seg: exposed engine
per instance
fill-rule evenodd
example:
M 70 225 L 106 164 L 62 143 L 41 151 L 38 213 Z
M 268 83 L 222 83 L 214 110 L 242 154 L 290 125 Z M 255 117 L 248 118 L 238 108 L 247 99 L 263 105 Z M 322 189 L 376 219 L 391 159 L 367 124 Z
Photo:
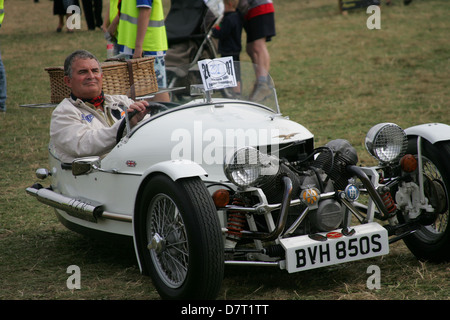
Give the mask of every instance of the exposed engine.
M 344 211 L 339 202 L 335 199 L 328 199 L 318 202 L 314 197 L 321 193 L 331 192 L 344 190 L 349 183 L 351 176 L 345 169 L 347 165 L 355 165 L 358 161 L 356 150 L 352 147 L 348 141 L 340 139 L 331 141 L 323 147 L 315 150 L 308 158 L 301 161 L 290 162 L 281 160 L 280 162 L 278 174 L 272 176 L 256 186 L 262 189 L 267 198 L 268 202 L 272 204 L 281 202 L 282 191 L 282 177 L 286 176 L 291 179 L 293 188 L 292 193 L 292 199 L 302 198 L 303 206 L 309 206 L 309 211 L 308 218 L 302 226 L 303 230 L 296 231 L 302 233 L 328 231 L 338 228 L 342 224 L 344 216 Z M 289 220 L 294 220 L 302 210 L 297 207 L 290 208 L 289 216 Z M 312 156 L 316 156 L 315 160 Z

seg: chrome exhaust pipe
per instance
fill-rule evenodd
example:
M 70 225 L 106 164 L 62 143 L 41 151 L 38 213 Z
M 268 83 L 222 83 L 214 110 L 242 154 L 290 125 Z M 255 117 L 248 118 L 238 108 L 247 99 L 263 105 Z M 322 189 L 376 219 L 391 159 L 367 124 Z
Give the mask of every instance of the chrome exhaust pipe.
M 27 193 L 37 198 L 37 200 L 54 208 L 59 209 L 64 211 L 71 216 L 92 222 L 97 222 L 97 218 L 101 217 L 103 213 L 103 206 L 99 204 L 91 203 L 86 202 L 82 200 L 79 200 L 64 196 L 53 191 L 45 188 L 40 188 L 30 187 L 26 189 Z

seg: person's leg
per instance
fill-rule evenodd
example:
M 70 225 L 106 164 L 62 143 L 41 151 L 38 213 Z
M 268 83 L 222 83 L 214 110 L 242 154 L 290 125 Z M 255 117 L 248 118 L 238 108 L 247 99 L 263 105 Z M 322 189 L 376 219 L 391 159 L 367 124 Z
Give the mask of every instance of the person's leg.
M 257 65 L 257 67 L 255 71 L 257 78 L 264 77 L 268 75 L 270 67 L 270 55 L 267 49 L 266 42 L 266 38 L 261 38 L 249 43 L 248 43 L 246 48 L 247 52 L 253 63 Z
M 101 28 L 103 23 L 102 11 L 102 7 L 103 5 L 102 0 L 94 0 L 94 12 L 95 22 L 95 26 Z
M 154 67 L 158 85 L 159 88 L 167 88 L 167 80 L 165 66 L 165 60 L 164 56 L 155 56 L 155 58 Z M 163 93 L 155 94 L 154 101 L 165 102 L 170 102 L 170 96 L 168 92 Z
M 84 14 L 89 31 L 90 30 L 95 30 L 95 24 L 93 12 L 93 7 L 92 0 L 82 0 L 82 2 Z
M 256 80 L 254 88 L 249 98 L 254 101 L 261 102 L 273 93 L 272 85 L 270 79 L 269 73 L 270 69 L 270 55 L 266 43 L 268 41 L 275 35 L 274 16 L 272 13 L 267 14 L 256 16 L 245 22 L 244 27 L 247 34 L 247 40 L 246 51 L 252 61 L 255 65 L 255 74 Z
M 61 32 L 63 27 L 64 27 L 64 15 L 60 15 L 62 14 L 58 15 L 58 23 L 57 32 Z
M 1 58 L 1 52 L 0 55 L 0 110 L 1 112 L 5 112 L 6 110 L 6 100 L 7 96 L 6 92 L 7 88 L 6 83 L 6 74 L 5 70 L 4 65 Z
M 273 94 L 273 90 L 271 86 L 269 74 L 270 62 L 270 56 L 266 46 L 266 38 L 261 38 L 248 43 L 247 44 L 246 50 L 252 61 L 255 65 L 255 71 L 256 81 L 253 89 L 249 97 L 249 99 L 256 102 L 260 102 L 264 100 L 268 97 Z

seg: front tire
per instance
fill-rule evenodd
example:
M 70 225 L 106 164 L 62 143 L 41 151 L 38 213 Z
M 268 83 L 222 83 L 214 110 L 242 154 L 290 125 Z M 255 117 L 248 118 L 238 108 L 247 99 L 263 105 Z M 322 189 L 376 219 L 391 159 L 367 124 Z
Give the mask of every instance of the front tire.
M 418 259 L 437 263 L 450 261 L 450 227 L 449 220 L 450 178 L 450 141 L 439 142 L 434 145 L 422 138 L 422 149 L 424 180 L 428 182 L 428 186 L 434 186 L 433 188 L 425 188 L 425 195 L 431 203 L 436 212 L 436 216 L 434 220 L 431 224 L 423 226 L 414 233 L 404 239 L 405 243 L 410 250 Z M 417 138 L 410 138 L 407 152 L 417 156 Z M 432 189 L 433 192 L 428 191 Z
M 135 225 L 137 241 L 137 246 L 143 269 L 150 275 L 156 288 L 163 299 L 215 299 L 221 286 L 224 270 L 223 242 L 218 215 L 209 193 L 199 177 L 189 178 L 173 181 L 163 174 L 152 177 L 143 190 L 139 214 Z

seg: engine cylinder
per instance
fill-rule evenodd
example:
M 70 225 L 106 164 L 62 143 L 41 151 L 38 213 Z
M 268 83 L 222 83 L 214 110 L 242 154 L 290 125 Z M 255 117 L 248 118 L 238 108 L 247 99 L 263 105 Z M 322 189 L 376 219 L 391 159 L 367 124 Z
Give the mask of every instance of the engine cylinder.
M 300 191 L 300 187 L 299 176 L 292 172 L 285 164 L 281 163 L 280 164 L 279 172 L 275 175 L 265 180 L 260 184 L 256 186 L 261 188 L 264 192 L 268 201 L 270 204 L 279 203 L 282 201 L 283 193 L 282 177 L 285 176 L 289 177 L 291 179 L 293 187 L 292 196 L 293 198 L 298 197 Z
M 344 190 L 348 183 L 348 179 L 352 177 L 346 170 L 346 166 L 351 165 L 356 165 L 358 161 L 357 153 L 355 149 L 347 140 L 342 139 L 338 139 L 329 142 L 324 146 L 330 149 L 331 152 L 323 151 L 317 158 L 313 165 L 315 167 L 323 170 L 335 183 L 335 190 Z

